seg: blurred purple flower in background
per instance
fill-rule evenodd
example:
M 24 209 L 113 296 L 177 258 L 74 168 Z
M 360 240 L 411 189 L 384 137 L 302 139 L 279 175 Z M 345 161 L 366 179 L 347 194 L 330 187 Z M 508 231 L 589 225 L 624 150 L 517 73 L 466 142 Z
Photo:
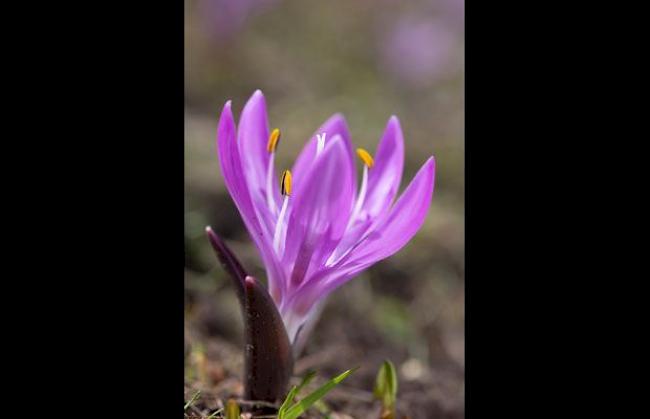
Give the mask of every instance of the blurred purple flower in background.
M 441 8 L 441 13 L 444 20 L 454 27 L 458 32 L 462 32 L 464 30 L 465 0 L 443 0 L 440 2 Z
M 198 8 L 200 12 L 201 23 L 205 31 L 213 40 L 222 41 L 228 40 L 236 33 L 242 29 L 248 19 L 264 12 L 280 2 L 282 0 L 199 0 Z
M 464 28 L 464 0 L 424 0 L 414 4 L 408 12 L 393 11 L 383 19 L 378 27 L 379 57 L 381 66 L 385 72 L 400 82 L 413 87 L 426 87 L 458 74 L 461 65 Z
M 358 191 L 354 152 L 346 121 L 340 114 L 334 115 L 321 126 L 303 148 L 291 171 L 284 171 L 278 183 L 274 167 L 275 154 L 280 138 L 279 130 L 270 131 L 264 95 L 258 89 L 242 110 L 239 126 L 235 125 L 230 101 L 224 106 L 218 126 L 217 143 L 220 166 L 228 190 L 265 264 L 270 292 L 284 323 L 290 340 L 298 353 L 316 320 L 325 299 L 331 292 L 376 262 L 392 255 L 405 246 L 422 225 L 429 209 L 434 186 L 435 158 L 429 157 L 399 198 L 395 201 L 401 180 L 404 162 L 404 145 L 400 124 L 396 116 L 390 117 L 374 158 L 364 150 L 358 148 L 356 153 L 363 164 L 363 176 Z
M 388 32 L 382 40 L 380 56 L 384 68 L 387 72 L 401 81 L 416 87 L 433 83 L 454 72 L 456 63 L 456 46 L 457 38 L 453 31 L 444 23 L 433 19 L 408 16 L 400 19 Z

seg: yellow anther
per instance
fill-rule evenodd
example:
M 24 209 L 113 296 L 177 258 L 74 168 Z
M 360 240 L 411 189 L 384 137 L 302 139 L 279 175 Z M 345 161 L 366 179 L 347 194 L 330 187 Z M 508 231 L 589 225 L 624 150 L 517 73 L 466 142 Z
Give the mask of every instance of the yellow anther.
M 281 182 L 281 191 L 282 195 L 288 196 L 291 194 L 292 184 L 292 176 L 290 171 L 289 170 L 285 170 L 282 175 Z
M 270 134 L 267 146 L 267 151 L 270 153 L 274 152 L 276 149 L 280 139 L 280 130 L 276 127 Z
M 364 149 L 359 147 L 356 151 L 357 155 L 368 168 L 372 168 L 374 164 L 374 160 L 372 156 Z

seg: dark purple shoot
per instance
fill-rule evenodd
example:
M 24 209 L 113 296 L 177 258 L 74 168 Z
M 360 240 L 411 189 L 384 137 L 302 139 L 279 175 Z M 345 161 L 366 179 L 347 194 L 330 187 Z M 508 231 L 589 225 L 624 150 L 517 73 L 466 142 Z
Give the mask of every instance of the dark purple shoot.
M 291 345 L 281 317 L 271 297 L 265 288 L 254 278 L 248 275 L 234 255 L 209 226 L 206 231 L 210 242 L 224 268 L 228 272 L 237 292 L 242 310 L 244 322 L 245 347 L 244 354 L 244 399 L 269 402 L 273 403 L 283 399 L 286 394 L 289 381 L 293 368 L 293 358 Z

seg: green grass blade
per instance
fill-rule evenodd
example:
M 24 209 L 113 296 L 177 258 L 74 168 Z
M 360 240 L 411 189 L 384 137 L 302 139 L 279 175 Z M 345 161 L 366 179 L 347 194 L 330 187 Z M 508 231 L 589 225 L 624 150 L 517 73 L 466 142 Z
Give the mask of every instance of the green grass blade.
M 301 382 L 298 386 L 294 386 L 288 394 L 278 411 L 278 419 L 283 419 L 283 416 L 290 405 L 294 400 L 299 391 L 311 382 L 316 375 L 316 371 L 311 370 L 306 373 Z
M 185 404 L 184 409 L 184 410 L 188 410 L 186 409 L 197 399 L 201 392 L 200 390 L 198 391 L 197 391 L 189 401 Z
M 223 408 L 220 408 L 214 412 L 209 416 L 205 419 L 213 419 L 217 417 L 215 416 L 223 411 Z
M 298 386 L 297 388 L 297 392 L 299 392 L 299 391 L 310 383 L 316 375 L 316 371 L 312 370 L 313 371 L 308 371 L 301 382 Z
M 337 385 L 354 372 L 358 368 L 348 370 L 336 377 L 335 377 L 294 405 L 285 412 L 282 419 L 296 419 L 314 404 L 315 402 L 323 397 Z
M 318 410 L 323 417 L 323 419 L 331 419 L 331 415 L 330 417 L 331 410 L 321 398 L 320 400 L 318 400 L 314 403 L 313 407 Z
M 299 387 L 293 386 L 289 393 L 287 395 L 281 406 L 278 411 L 278 419 L 284 419 L 284 415 L 287 410 L 295 397 L 297 393 Z

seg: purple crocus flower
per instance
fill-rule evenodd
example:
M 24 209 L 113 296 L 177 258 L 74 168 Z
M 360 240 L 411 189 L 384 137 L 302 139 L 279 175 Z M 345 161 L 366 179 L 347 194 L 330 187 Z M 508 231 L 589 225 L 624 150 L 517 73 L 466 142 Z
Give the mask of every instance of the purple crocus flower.
M 236 128 L 229 100 L 224 106 L 219 123 L 217 137 L 218 156 L 225 183 L 262 258 L 266 269 L 270 294 L 277 307 L 294 348 L 300 348 L 317 317 L 325 299 L 331 292 L 376 262 L 397 252 L 411 239 L 423 223 L 430 205 L 434 184 L 434 157 L 429 157 L 402 194 L 394 203 L 400 184 L 404 161 L 404 149 L 402 131 L 396 116 L 390 118 L 374 157 L 361 148 L 356 151 L 363 165 L 363 178 L 358 189 L 355 166 L 355 155 L 345 119 L 339 114 L 334 115 L 321 126 L 307 143 L 290 171 L 284 171 L 279 182 L 274 164 L 274 156 L 280 140 L 280 130 L 270 131 L 263 92 L 257 90 L 243 108 L 239 124 Z

